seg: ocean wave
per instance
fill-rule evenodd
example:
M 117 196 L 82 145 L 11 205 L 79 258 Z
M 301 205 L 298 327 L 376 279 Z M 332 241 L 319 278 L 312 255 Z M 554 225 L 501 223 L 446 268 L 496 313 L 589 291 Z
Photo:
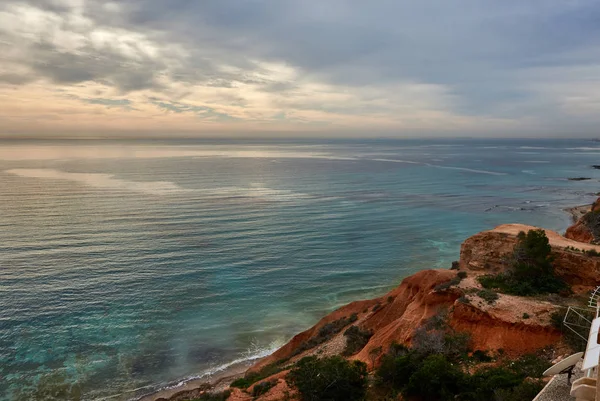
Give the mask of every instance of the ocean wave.
M 0 148 L 0 160 L 11 161 L 43 160 L 112 159 L 146 159 L 179 158 L 247 158 L 290 159 L 313 158 L 339 160 L 352 160 L 357 159 L 352 157 L 337 156 L 329 152 L 306 150 L 284 150 L 276 148 L 266 148 L 246 147 L 239 150 L 229 150 L 216 147 L 213 149 L 172 146 L 168 147 L 140 146 L 82 146 L 78 145 L 66 146 L 42 146 L 29 145 L 25 146 L 8 146 Z
M 154 195 L 166 195 L 176 193 L 189 192 L 190 190 L 183 188 L 172 182 L 168 181 L 152 181 L 148 182 L 130 181 L 117 178 L 112 174 L 94 173 L 71 173 L 53 169 L 11 169 L 4 172 L 26 178 L 33 178 L 57 180 L 61 180 L 75 182 L 99 189 L 124 190 Z
M 184 188 L 170 181 L 153 181 L 149 182 L 131 181 L 118 178 L 111 174 L 95 173 L 73 173 L 52 169 L 11 169 L 4 172 L 26 178 L 32 178 L 58 180 L 70 181 L 96 188 L 112 190 L 122 190 L 153 195 L 165 195 L 195 192 L 201 192 L 204 197 L 221 199 L 234 198 L 251 198 L 275 201 L 295 201 L 299 199 L 310 199 L 310 195 L 289 190 L 270 188 L 261 183 L 253 183 L 248 187 L 221 187 L 203 190 Z
M 165 390 L 170 390 L 179 388 L 184 386 L 191 381 L 202 379 L 208 379 L 217 374 L 225 372 L 234 366 L 250 362 L 267 357 L 273 353 L 278 349 L 285 345 L 285 341 L 281 340 L 271 342 L 267 347 L 260 346 L 258 343 L 252 343 L 246 351 L 242 353 L 239 357 L 227 362 L 205 369 L 202 373 L 184 378 L 172 383 L 160 387 L 150 393 L 134 398 L 138 400 L 152 394 Z M 100 400 L 109 400 L 123 395 L 121 394 L 103 398 Z M 150 390 L 152 386 L 139 388 L 134 391 L 146 390 Z
M 499 176 L 506 175 L 506 173 L 490 171 L 486 170 L 474 169 L 462 167 L 448 166 L 444 166 L 423 162 L 410 161 L 397 159 L 386 159 L 379 158 L 375 159 L 369 159 L 375 161 L 385 162 L 402 163 L 422 165 L 437 168 L 455 170 L 471 172 L 481 174 L 495 175 Z

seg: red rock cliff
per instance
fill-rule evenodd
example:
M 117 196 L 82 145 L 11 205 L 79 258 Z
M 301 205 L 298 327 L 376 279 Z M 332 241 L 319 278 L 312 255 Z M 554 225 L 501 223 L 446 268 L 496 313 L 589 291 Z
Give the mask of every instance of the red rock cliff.
M 500 225 L 492 230 L 479 233 L 467 239 L 461 246 L 460 259 L 460 269 L 465 271 L 482 272 L 498 272 L 506 269 L 506 261 L 511 255 L 517 240 L 516 236 L 521 231 L 529 231 L 538 227 L 516 224 Z M 563 278 L 577 292 L 584 292 L 594 288 L 600 284 L 600 257 L 588 256 L 584 251 L 592 251 L 600 252 L 600 246 L 570 240 L 551 230 L 545 230 L 552 247 L 552 254 L 555 259 L 554 264 L 557 274 Z
M 594 233 L 591 228 L 598 220 L 597 215 L 600 211 L 600 197 L 587 209 L 587 213 L 577 219 L 576 223 L 568 228 L 565 234 L 565 237 L 579 242 L 599 244 L 600 240 Z M 586 210 L 583 206 L 582 207 L 573 209 L 573 210 L 580 209 Z

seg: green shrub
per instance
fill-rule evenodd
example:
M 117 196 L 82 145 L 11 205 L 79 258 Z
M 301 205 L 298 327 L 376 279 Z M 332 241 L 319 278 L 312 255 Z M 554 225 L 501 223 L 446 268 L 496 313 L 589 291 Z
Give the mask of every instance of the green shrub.
M 315 357 L 306 357 L 300 360 L 288 376 L 299 392 L 303 401 L 356 401 L 363 400 L 365 396 L 367 387 L 367 373 L 366 364 L 359 361 L 348 361 L 338 356 L 319 359 Z
M 412 340 L 413 350 L 424 356 L 435 354 L 441 354 L 453 361 L 457 361 L 461 359 L 465 358 L 470 348 L 471 339 L 469 333 L 461 333 L 453 331 L 448 325 L 448 312 L 444 310 L 430 318 L 420 327 L 415 330 Z
M 582 338 L 573 332 L 572 330 L 578 330 L 583 338 L 587 337 L 589 329 L 585 328 L 574 327 L 571 329 L 565 329 L 563 323 L 567 309 L 565 308 L 561 308 L 550 314 L 550 319 L 553 326 L 557 329 L 562 331 L 564 340 L 571 348 L 574 352 L 584 351 L 586 347 L 587 341 Z M 588 316 L 587 316 L 590 321 L 596 316 L 590 311 Z M 579 313 L 585 314 L 585 312 L 579 309 Z
M 522 318 L 523 319 L 529 319 L 530 317 L 531 316 L 527 313 L 523 313 Z
M 460 297 L 456 300 L 460 303 L 466 304 L 470 304 L 471 302 L 469 298 L 466 296 L 464 295 Z
M 353 313 L 349 318 L 343 317 L 339 319 L 332 322 L 328 323 L 321 327 L 318 333 L 314 336 L 308 340 L 303 343 L 295 350 L 294 355 L 297 355 L 309 349 L 311 349 L 331 339 L 335 335 L 341 331 L 342 329 L 350 324 L 355 322 L 358 318 L 357 314 Z
M 342 355 L 348 356 L 353 355 L 362 350 L 372 336 L 373 332 L 369 330 L 363 330 L 358 327 L 353 325 L 344 332 L 344 336 L 346 337 L 346 345 Z
M 271 364 L 267 365 L 258 371 L 253 371 L 246 373 L 244 377 L 237 379 L 230 384 L 230 387 L 235 387 L 244 389 L 249 387 L 253 384 L 259 381 L 271 376 L 284 370 L 285 364 L 288 361 L 284 359 Z
M 501 389 L 511 389 L 523 382 L 523 378 L 516 373 L 504 367 L 491 367 L 479 371 L 466 379 L 468 383 L 461 398 L 463 400 L 476 401 L 489 399 L 493 399 L 495 392 Z
M 479 350 L 475 350 L 472 355 L 472 359 L 478 362 L 490 362 L 494 359 L 485 351 Z
M 532 381 L 524 381 L 517 386 L 511 389 L 500 389 L 495 392 L 495 401 L 530 401 L 534 399 L 537 395 L 544 387 L 544 382 L 540 380 L 536 380 Z
M 438 292 L 442 292 L 450 288 L 459 284 L 466 276 L 466 272 L 459 272 L 455 277 L 448 281 L 441 283 L 434 287 L 434 291 Z
M 377 303 L 377 304 L 373 306 L 372 311 L 372 312 L 376 312 L 377 311 L 381 308 L 381 304 L 379 303 Z
M 443 355 L 431 355 L 425 359 L 421 365 L 410 377 L 404 391 L 407 396 L 413 396 L 430 401 L 438 401 L 454 400 L 456 395 L 462 392 L 465 380 L 465 376 L 460 369 L 460 368 L 450 362 Z
M 252 395 L 254 397 L 258 397 L 265 394 L 269 392 L 270 389 L 274 387 L 277 383 L 277 380 L 274 379 L 256 384 L 253 388 Z
M 499 297 L 497 293 L 489 289 L 482 289 L 477 292 L 477 295 L 484 300 L 489 304 L 494 304 Z
M 508 363 L 507 367 L 524 379 L 528 377 L 535 378 L 542 377 L 543 372 L 548 369 L 551 365 L 547 360 L 537 355 L 533 354 L 527 354 L 514 361 Z
M 444 339 L 444 348 L 443 353 L 446 357 L 452 361 L 458 361 L 467 357 L 468 353 L 471 348 L 471 337 L 469 333 L 465 332 L 451 332 L 445 334 Z
M 226 401 L 229 397 L 231 393 L 230 391 L 223 391 L 225 392 L 215 393 L 205 393 L 200 396 L 200 397 L 193 400 L 191 401 Z
M 407 384 L 412 374 L 420 367 L 423 359 L 421 355 L 416 352 L 407 350 L 404 354 L 395 354 L 389 353 L 382 357 L 381 363 L 376 372 L 375 376 L 379 385 L 388 388 L 398 391 L 402 390 Z
M 389 296 L 388 295 L 387 300 L 388 303 L 392 303 L 394 301 L 395 297 L 393 296 Z
M 550 316 L 550 319 L 552 326 L 560 330 L 562 329 L 563 325 L 563 321 L 565 317 L 566 311 L 564 307 L 553 312 Z
M 382 357 L 380 365 L 376 371 L 376 388 L 386 396 L 381 399 L 393 399 L 401 391 L 407 399 L 439 401 L 452 400 L 471 401 L 492 400 L 496 399 L 521 401 L 533 399 L 529 395 L 539 393 L 540 385 L 538 379 L 550 364 L 544 359 L 535 355 L 526 355 L 514 361 L 506 361 L 498 366 L 484 368 L 472 374 L 465 373 L 459 364 L 452 361 L 448 356 L 441 354 L 424 355 L 417 350 L 409 350 L 404 347 L 398 347 Z M 472 359 L 479 362 L 489 362 L 493 359 L 484 351 L 473 351 Z M 514 398 L 498 398 L 512 396 Z
M 568 291 L 568 287 L 562 279 L 555 275 L 549 240 L 543 230 L 531 230 L 527 233 L 519 232 L 518 241 L 514 249 L 509 272 L 479 277 L 479 281 L 484 288 L 495 289 L 505 293 L 522 296 L 529 296 L 547 293 L 558 293 L 564 291 Z
M 600 253 L 593 249 L 585 251 L 585 254 L 589 256 L 596 257 L 600 256 Z

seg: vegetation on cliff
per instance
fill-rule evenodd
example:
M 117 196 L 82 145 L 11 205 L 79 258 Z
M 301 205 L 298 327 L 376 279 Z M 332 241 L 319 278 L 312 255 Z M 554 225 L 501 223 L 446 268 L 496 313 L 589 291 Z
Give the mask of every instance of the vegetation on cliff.
M 434 401 L 458 400 L 471 401 L 493 399 L 519 401 L 530 401 L 543 386 L 539 378 L 549 365 L 545 359 L 534 355 L 527 355 L 515 361 L 503 359 L 500 353 L 495 360 L 483 351 L 469 352 L 468 343 L 464 339 L 469 337 L 464 333 L 453 333 L 438 316 L 430 320 L 424 327 L 437 326 L 416 342 L 412 348 L 394 344 L 386 355 L 382 357 L 381 363 L 376 372 L 376 396 L 369 399 L 378 399 L 382 397 L 394 397 L 400 393 L 407 399 L 424 399 Z M 485 364 L 483 368 L 473 368 L 484 362 L 493 362 L 492 364 Z M 463 335 L 463 340 L 456 342 L 458 334 Z M 446 341 L 440 341 L 440 333 L 444 334 Z
M 314 356 L 301 359 L 290 373 L 288 377 L 298 390 L 303 401 L 357 401 L 365 399 L 367 387 L 367 368 L 365 363 L 358 361 L 348 361 L 340 356 L 336 356 L 320 359 Z
M 567 284 L 554 273 L 553 258 L 551 254 L 552 249 L 545 231 L 540 229 L 527 232 L 520 232 L 517 237 L 518 241 L 514 248 L 512 257 L 508 262 L 508 271 L 494 275 L 487 275 L 480 277 L 479 281 L 484 288 L 497 290 L 509 294 L 523 296 L 529 296 L 547 293 L 557 293 L 568 290 Z
M 394 399 L 400 394 L 407 400 L 447 401 L 451 400 L 476 401 L 489 399 L 519 401 L 529 401 L 544 387 L 540 377 L 549 364 L 546 359 L 533 355 L 527 355 L 515 360 L 509 360 L 500 353 L 494 358 L 481 350 L 471 352 L 468 334 L 455 332 L 447 325 L 447 314 L 441 313 L 428 320 L 415 334 L 414 344 L 411 349 L 403 345 L 393 344 L 381 360 L 373 378 L 369 380 L 365 363 L 358 361 L 348 361 L 339 356 L 320 358 L 314 356 L 302 358 L 288 375 L 288 379 L 298 390 L 302 401 L 382 400 Z

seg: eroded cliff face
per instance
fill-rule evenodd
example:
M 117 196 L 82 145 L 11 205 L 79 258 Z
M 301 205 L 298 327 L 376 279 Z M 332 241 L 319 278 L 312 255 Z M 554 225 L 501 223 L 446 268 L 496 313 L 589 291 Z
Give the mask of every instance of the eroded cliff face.
M 600 240 L 600 238 L 596 237 L 590 225 L 595 220 L 592 214 L 600 212 L 600 197 L 591 206 L 589 211 L 577 220 L 576 223 L 568 228 L 565 234 L 566 238 L 580 242 L 597 244 Z
M 373 335 L 361 351 L 348 358 L 364 361 L 370 369 L 377 365 L 379 357 L 371 352 L 379 347 L 385 353 L 394 342 L 410 345 L 416 329 L 429 319 L 443 310 L 448 312 L 448 325 L 458 332 L 467 332 L 471 337 L 473 349 L 489 351 L 502 349 L 505 353 L 516 357 L 558 343 L 562 334 L 551 325 L 550 316 L 558 307 L 548 302 L 500 294 L 498 300 L 492 305 L 480 298 L 474 290 L 479 286 L 474 273 L 455 286 L 441 291 L 438 286 L 457 277 L 458 272 L 451 270 L 425 270 L 406 278 L 398 287 L 382 297 L 372 300 L 354 302 L 329 314 L 310 329 L 297 335 L 286 345 L 254 366 L 251 370 L 258 370 L 277 361 L 290 358 L 288 363 L 292 363 L 306 356 L 341 354 L 345 345 L 344 329 L 326 342 L 312 349 L 297 354 L 296 351 L 301 344 L 317 334 L 320 329 L 327 324 L 356 313 L 359 319 L 352 324 L 373 331 Z M 284 394 L 293 395 L 293 390 L 285 381 L 286 370 L 262 381 L 277 380 L 277 385 L 270 392 L 256 400 L 265 401 L 284 399 Z M 250 400 L 251 388 L 246 392 L 235 389 L 230 401 Z M 529 317 L 524 320 L 522 315 L 526 312 Z M 374 310 L 374 305 L 381 305 Z M 469 303 L 463 302 L 466 297 Z
M 560 307 L 544 300 L 499 294 L 498 300 L 490 303 L 479 296 L 480 285 L 476 278 L 480 275 L 504 271 L 507 267 L 520 231 L 528 231 L 537 227 L 513 224 L 500 226 L 493 230 L 480 233 L 469 238 L 461 246 L 459 270 L 428 270 L 419 272 L 403 280 L 399 286 L 381 298 L 353 302 L 327 315 L 311 328 L 297 335 L 283 347 L 251 368 L 255 371 L 284 359 L 288 365 L 306 356 L 313 355 L 323 356 L 343 353 L 346 343 L 345 330 L 353 324 L 364 330 L 370 330 L 374 333 L 366 345 L 358 353 L 348 358 L 364 361 L 370 369 L 378 364 L 379 356 L 372 351 L 379 349 L 385 353 L 394 342 L 410 345 L 416 330 L 433 316 L 446 310 L 448 325 L 457 332 L 465 332 L 470 335 L 473 350 L 493 351 L 501 349 L 507 354 L 515 357 L 560 343 L 561 332 L 552 326 L 550 315 Z M 552 249 L 556 271 L 574 290 L 583 292 L 600 284 L 600 258 L 588 255 L 582 252 L 593 250 L 600 252 L 600 246 L 577 242 L 563 237 L 552 231 L 546 230 Z M 257 400 L 262 401 L 294 399 L 294 389 L 286 381 L 286 370 L 259 382 L 275 381 L 276 385 L 266 394 L 256 398 L 251 397 L 252 387 L 245 391 L 234 389 L 229 401 Z M 302 345 L 315 337 L 324 326 L 356 314 L 356 319 L 323 342 L 309 349 Z M 466 273 L 466 278 L 457 281 L 458 272 Z M 441 285 L 451 280 L 455 285 Z
M 500 225 L 493 230 L 481 232 L 467 239 L 461 246 L 460 259 L 460 269 L 477 273 L 496 272 L 504 271 L 511 256 L 517 240 L 517 236 L 520 231 L 527 232 L 538 227 L 516 224 Z M 583 292 L 591 290 L 600 284 L 600 257 L 587 255 L 584 251 L 593 251 L 600 252 L 600 246 L 586 243 L 582 243 L 566 238 L 551 230 L 545 230 L 551 245 L 556 273 L 570 285 L 575 292 Z

